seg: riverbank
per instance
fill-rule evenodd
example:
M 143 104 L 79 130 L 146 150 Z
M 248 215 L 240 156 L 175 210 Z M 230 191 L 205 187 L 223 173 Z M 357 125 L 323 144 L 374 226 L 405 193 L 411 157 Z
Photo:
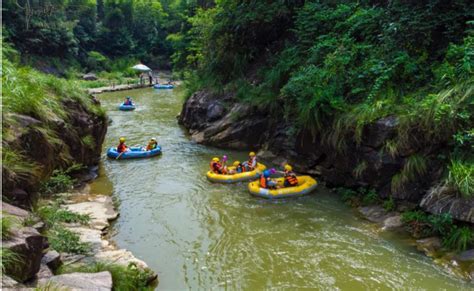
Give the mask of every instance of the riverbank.
M 111 224 L 119 215 L 110 196 L 98 195 L 92 195 L 87 192 L 87 185 L 83 190 L 56 195 L 55 200 L 43 201 L 44 204 L 53 204 L 59 200 L 64 202 L 60 205 L 60 210 L 83 217 L 89 217 L 88 223 L 60 223 L 65 229 L 79 236 L 79 243 L 89 248 L 87 253 L 79 254 L 59 252 L 47 247 L 47 243 L 40 234 L 44 230 L 45 224 L 38 220 L 33 227 L 24 227 L 14 232 L 11 238 L 3 241 L 4 247 L 16 251 L 19 255 L 27 257 L 29 268 L 18 269 L 9 267 L 3 277 L 2 288 L 45 288 L 50 285 L 59 288 L 82 288 L 86 287 L 92 289 L 110 290 L 117 287 L 114 276 L 108 269 L 113 267 L 125 270 L 135 270 L 142 278 L 144 286 L 157 284 L 157 274 L 150 270 L 145 262 L 134 257 L 132 253 L 124 249 L 117 248 L 114 242 L 110 239 L 109 234 Z M 17 223 L 23 225 L 34 216 L 29 212 L 4 203 L 3 210 L 7 215 L 14 217 Z M 103 270 L 98 269 L 93 272 L 87 272 L 88 266 L 98 266 L 103 263 Z M 8 274 L 25 282 L 20 283 L 7 276 Z M 36 244 L 32 243 L 32 237 L 37 237 Z M 19 251 L 24 244 L 24 254 Z M 43 251 L 43 243 L 46 243 L 46 247 Z M 124 273 L 119 276 L 126 276 Z

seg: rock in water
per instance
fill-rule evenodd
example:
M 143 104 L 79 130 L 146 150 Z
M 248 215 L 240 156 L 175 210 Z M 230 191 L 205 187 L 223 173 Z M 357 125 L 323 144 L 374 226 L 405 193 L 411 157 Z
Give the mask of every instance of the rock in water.
M 403 224 L 401 220 L 401 216 L 400 215 L 396 215 L 385 219 L 383 223 L 383 230 L 391 230 L 399 228 L 403 226 Z
M 109 271 L 103 271 L 105 272 L 93 273 L 73 273 L 54 276 L 48 279 L 43 279 L 39 281 L 38 286 L 45 286 L 51 284 L 55 287 L 62 288 L 60 287 L 68 288 L 71 290 L 87 290 L 106 291 L 112 289 L 112 277 Z
M 9 240 L 3 241 L 3 247 L 10 250 L 19 256 L 20 262 L 13 264 L 8 264 L 5 268 L 5 274 L 20 282 L 24 282 L 34 277 L 38 270 L 39 272 L 42 256 L 44 237 L 32 227 L 25 227 L 15 232 L 13 236 Z

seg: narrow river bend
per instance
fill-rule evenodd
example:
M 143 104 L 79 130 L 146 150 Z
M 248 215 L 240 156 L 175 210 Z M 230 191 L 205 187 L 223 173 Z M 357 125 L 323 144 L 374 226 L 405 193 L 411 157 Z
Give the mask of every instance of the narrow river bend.
M 354 216 L 354 212 L 328 191 L 320 189 L 310 196 L 292 200 L 273 202 L 251 197 L 246 190 L 246 184 L 228 185 L 213 184 L 207 181 L 205 176 L 210 158 L 226 154 L 231 158 L 245 159 L 246 152 L 226 151 L 196 144 L 190 141 L 185 132 L 177 123 L 176 116 L 180 111 L 182 102 L 174 91 L 146 89 L 100 94 L 99 99 L 112 120 L 104 145 L 100 177 L 91 186 L 92 192 L 112 194 L 120 200 L 120 216 L 114 227 L 116 233 L 114 239 L 120 247 L 130 250 L 159 274 L 158 290 L 235 289 L 257 290 L 274 288 L 291 290 L 306 289 L 378 290 L 399 288 L 460 290 L 473 287 L 456 278 L 409 245 L 401 238 L 389 233 L 381 233 L 371 224 Z M 163 156 L 155 158 L 131 161 L 108 160 L 105 155 L 107 147 L 116 145 L 120 136 L 126 136 L 128 146 L 146 143 L 150 137 L 156 137 L 163 148 Z M 119 112 L 117 107 L 127 94 L 137 102 L 137 110 L 130 112 Z

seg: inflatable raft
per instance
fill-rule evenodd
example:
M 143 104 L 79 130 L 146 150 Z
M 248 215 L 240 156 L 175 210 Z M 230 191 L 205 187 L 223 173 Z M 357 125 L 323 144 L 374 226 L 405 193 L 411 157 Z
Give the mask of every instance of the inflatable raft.
M 134 104 L 130 105 L 126 105 L 123 103 L 119 106 L 119 110 L 126 111 L 136 110 L 134 109 L 136 108 Z
M 144 158 L 148 158 L 161 154 L 161 146 L 158 146 L 154 149 L 149 151 L 145 151 L 140 147 L 129 147 L 130 151 L 125 152 L 120 156 L 119 160 L 122 159 L 131 159 Z M 119 155 L 116 148 L 109 148 L 107 152 L 107 155 L 109 158 L 116 159 Z
M 152 87 L 155 89 L 173 89 L 174 87 L 174 85 L 168 84 L 156 84 Z
M 207 175 L 208 180 L 212 182 L 225 183 L 233 183 L 255 179 L 259 177 L 260 173 L 266 169 L 266 166 L 262 164 L 258 163 L 256 169 L 252 171 L 241 173 L 239 173 L 231 175 L 217 174 L 211 171 L 208 171 L 206 175 Z M 229 170 L 232 170 L 236 168 L 231 166 L 232 167 L 228 167 Z
M 298 176 L 298 185 L 293 187 L 287 187 L 276 189 L 270 189 L 260 188 L 260 181 L 255 181 L 248 184 L 248 189 L 251 194 L 257 196 L 269 199 L 280 198 L 284 198 L 300 196 L 308 194 L 316 188 L 317 184 L 316 180 L 309 176 Z M 278 178 L 274 180 L 276 180 L 279 186 L 283 186 L 284 178 Z

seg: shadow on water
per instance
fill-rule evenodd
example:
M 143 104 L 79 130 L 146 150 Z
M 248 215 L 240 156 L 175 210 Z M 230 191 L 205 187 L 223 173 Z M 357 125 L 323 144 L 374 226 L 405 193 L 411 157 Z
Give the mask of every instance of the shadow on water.
M 120 199 L 120 216 L 115 225 L 116 233 L 114 239 L 120 247 L 128 249 L 158 272 L 160 281 L 158 289 L 167 290 L 200 289 L 260 289 L 273 287 L 288 289 L 314 288 L 319 289 L 337 288 L 355 290 L 408 288 L 421 289 L 468 289 L 472 286 L 454 277 L 406 244 L 403 240 L 380 235 L 373 225 L 355 217 L 352 211 L 322 187 L 309 196 L 274 202 L 251 197 L 247 191 L 247 184 L 222 185 L 209 183 L 205 177 L 209 161 L 214 156 L 228 155 L 232 159 L 246 160 L 246 152 L 227 151 L 200 145 L 190 141 L 184 130 L 177 124 L 176 117 L 181 108 L 181 100 L 173 90 L 158 91 L 149 88 L 124 92 L 107 93 L 99 96 L 112 121 L 106 138 L 100 170 L 101 177 L 90 186 L 93 191 L 99 193 L 110 193 Z M 128 161 L 108 160 L 105 155 L 107 147 L 116 145 L 120 136 L 125 136 L 129 145 L 144 145 L 150 137 L 156 137 L 163 148 L 163 155 L 157 158 Z M 132 96 L 137 104 L 137 111 L 122 112 L 116 107 L 126 95 Z

